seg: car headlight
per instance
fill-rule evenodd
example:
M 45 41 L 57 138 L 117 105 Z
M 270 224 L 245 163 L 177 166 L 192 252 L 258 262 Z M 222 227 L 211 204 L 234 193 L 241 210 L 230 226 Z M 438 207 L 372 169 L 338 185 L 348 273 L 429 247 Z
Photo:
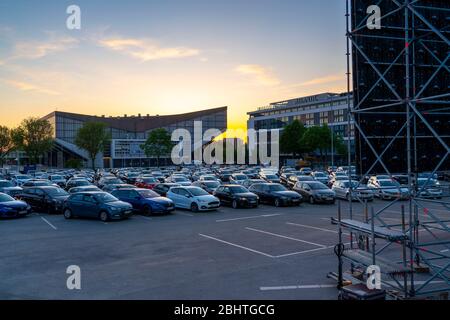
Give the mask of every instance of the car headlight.
M 116 207 L 111 207 L 109 208 L 113 211 L 117 211 L 121 209 L 117 207 Z
M 248 199 L 244 197 L 239 198 L 240 201 L 247 201 Z

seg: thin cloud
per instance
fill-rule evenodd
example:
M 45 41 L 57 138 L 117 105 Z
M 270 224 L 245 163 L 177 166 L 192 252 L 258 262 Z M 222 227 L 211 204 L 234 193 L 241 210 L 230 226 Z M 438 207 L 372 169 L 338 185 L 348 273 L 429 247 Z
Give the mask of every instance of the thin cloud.
M 296 84 L 294 84 L 288 87 L 299 87 L 312 86 L 326 84 L 332 83 L 345 80 L 345 78 L 343 74 L 333 74 L 335 75 L 330 75 L 313 79 L 308 81 Z
M 256 82 L 262 85 L 267 86 L 278 86 L 281 82 L 277 77 L 272 74 L 271 70 L 263 66 L 255 64 L 245 64 L 243 65 L 239 65 L 235 70 L 239 73 L 243 75 L 252 77 Z
M 13 80 L 4 80 L 4 83 L 5 82 L 11 86 L 22 91 L 29 92 L 33 92 L 50 95 L 60 95 L 60 93 L 56 91 L 45 88 L 40 86 L 25 82 Z
M 151 40 L 147 39 L 119 38 L 111 38 L 109 39 L 104 39 L 99 41 L 99 44 L 104 47 L 114 51 L 120 52 L 143 62 L 155 60 L 168 59 L 176 59 L 200 55 L 200 50 L 194 48 L 184 47 L 164 47 Z
M 16 43 L 14 56 L 11 58 L 39 59 L 51 54 L 64 51 L 73 48 L 80 42 L 76 39 L 71 37 L 67 37 L 53 38 L 46 41 L 25 41 Z

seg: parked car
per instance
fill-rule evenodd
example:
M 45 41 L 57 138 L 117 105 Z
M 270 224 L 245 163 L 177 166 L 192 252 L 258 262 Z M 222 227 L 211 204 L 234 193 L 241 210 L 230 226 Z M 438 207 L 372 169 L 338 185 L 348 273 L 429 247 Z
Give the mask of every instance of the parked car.
M 7 194 L 13 197 L 15 197 L 23 191 L 23 188 L 16 186 L 10 181 L 8 180 L 0 180 L 0 192 L 3 193 Z
M 175 207 L 178 208 L 189 209 L 194 212 L 201 211 L 214 210 L 220 208 L 220 200 L 214 196 L 209 194 L 201 188 L 197 187 L 189 186 L 191 187 L 174 187 L 170 189 L 167 193 L 167 197 L 175 203 Z
M 86 186 L 74 187 L 68 190 L 68 191 L 70 194 L 83 192 L 87 192 L 102 191 L 102 190 L 97 187 L 93 185 L 88 185 L 90 186 Z
M 133 185 L 127 184 L 121 183 L 123 184 L 109 184 L 105 185 L 102 189 L 102 191 L 110 193 L 115 190 L 122 189 L 124 189 L 137 188 L 137 187 Z
M 259 198 L 261 203 L 266 203 L 275 205 L 276 207 L 296 205 L 298 206 L 302 201 L 302 197 L 296 192 L 287 190 L 283 185 L 270 183 L 263 184 L 255 184 L 250 187 L 249 191 L 256 194 Z
M 22 188 L 36 187 L 47 186 L 53 186 L 60 187 L 48 180 L 44 179 L 33 179 L 26 182 L 22 185 Z
M 202 188 L 204 190 L 210 194 L 213 194 L 221 184 L 216 180 L 198 180 L 191 185 Z
M 235 173 L 231 175 L 229 183 L 230 182 L 232 184 L 238 184 L 242 185 L 245 181 L 246 180 L 248 180 L 248 178 L 245 174 L 239 173 Z
M 324 184 L 327 184 L 329 180 L 329 176 L 324 172 L 320 171 L 315 171 L 311 173 L 311 175 L 314 179 L 315 180 L 320 182 Z
M 391 177 L 401 185 L 404 186 L 408 186 L 409 182 L 408 175 L 394 175 Z
M 192 182 L 186 177 L 185 176 L 177 175 L 173 175 L 167 179 L 167 182 L 171 183 L 175 183 L 180 185 L 183 186 L 190 186 Z
M 138 177 L 136 180 L 135 185 L 139 188 L 149 189 L 153 189 L 159 182 L 159 180 L 158 179 L 154 177 L 145 176 L 143 177 Z
M 72 178 L 66 183 L 65 190 L 70 190 L 71 188 L 84 186 L 88 186 L 92 185 L 89 181 L 83 178 L 84 179 L 74 179 Z
M 223 185 L 218 188 L 214 194 L 218 198 L 222 204 L 226 205 L 230 205 L 234 208 L 245 207 L 249 207 L 254 208 L 258 207 L 259 197 L 255 194 L 251 192 L 246 188 L 242 186 L 238 185 Z
M 441 199 L 443 195 L 443 191 L 441 186 L 440 185 L 437 181 L 432 179 L 428 180 L 428 178 L 418 178 L 417 181 L 418 196 L 424 198 L 430 198 Z
M 14 218 L 23 217 L 31 213 L 31 208 L 26 202 L 17 200 L 8 195 L 4 193 L 0 193 L 0 218 Z
M 310 181 L 314 181 L 314 178 L 310 176 L 302 175 L 293 175 L 291 176 L 290 176 L 287 182 L 287 187 L 291 189 L 299 182 Z
M 264 183 L 268 183 L 264 180 L 260 179 L 249 179 L 245 181 L 244 181 L 242 185 L 243 186 L 247 188 L 247 189 L 254 184 Z
M 374 197 L 374 193 L 365 186 L 364 185 L 360 185 L 358 181 L 351 180 L 351 185 L 349 180 L 338 180 L 333 184 L 332 189 L 336 193 L 336 198 L 340 198 L 349 201 L 362 200 L 373 201 Z M 350 198 L 350 186 L 352 190 L 351 195 L 352 195 Z
M 273 183 L 280 183 L 280 177 L 274 174 L 261 174 L 260 178 L 266 181 L 266 182 Z
M 307 181 L 303 182 L 299 182 L 294 186 L 293 190 L 299 193 L 305 200 L 307 199 L 311 204 L 320 203 L 325 203 L 334 204 L 336 196 L 335 192 L 331 190 L 324 184 L 318 181 Z
M 166 197 L 167 193 L 170 189 L 170 188 L 175 187 L 181 186 L 181 185 L 174 183 L 159 183 L 152 189 L 161 196 Z
M 373 191 L 375 196 L 381 199 L 388 200 L 399 199 L 403 200 L 408 199 L 410 195 L 408 188 L 403 187 L 402 188 L 398 182 L 388 179 L 374 179 L 369 181 L 367 185 Z
M 52 186 L 47 186 L 43 187 L 32 187 L 24 189 L 18 196 L 19 199 L 24 201 L 28 203 L 32 208 L 34 210 L 38 212 L 53 213 L 59 213 L 63 211 L 64 201 L 68 198 L 69 194 L 61 188 Z
M 160 195 L 153 191 L 148 189 L 140 189 L 128 189 L 114 190 L 111 194 L 120 200 L 129 203 L 133 206 L 134 211 L 141 213 L 145 215 L 160 214 L 168 214 L 175 210 L 175 207 L 173 201 L 165 197 L 161 197 Z
M 49 180 L 53 183 L 58 185 L 59 187 L 64 188 L 66 185 L 66 179 L 61 175 L 50 175 L 49 178 Z
M 300 169 L 300 173 L 303 175 L 310 175 L 312 173 L 312 169 L 308 167 L 304 167 Z
M 102 177 L 97 184 L 100 189 L 102 189 L 107 185 L 115 185 L 124 184 L 123 180 L 120 179 L 115 177 L 108 176 L 106 177 Z
M 69 196 L 64 205 L 64 217 L 67 219 L 71 219 L 77 217 L 97 218 L 104 222 L 111 220 L 119 220 L 131 217 L 133 213 L 133 208 L 131 204 L 119 200 L 110 194 L 105 192 L 83 192 L 81 193 L 76 193 Z
M 26 182 L 32 179 L 32 177 L 28 175 L 23 175 L 17 174 L 19 175 L 14 175 L 11 180 L 15 185 L 20 187 Z

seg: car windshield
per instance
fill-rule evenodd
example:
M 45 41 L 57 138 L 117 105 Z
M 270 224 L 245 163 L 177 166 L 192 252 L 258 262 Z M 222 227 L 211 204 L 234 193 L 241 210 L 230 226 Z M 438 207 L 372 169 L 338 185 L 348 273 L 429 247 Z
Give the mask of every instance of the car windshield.
M 216 180 L 215 177 L 209 176 L 206 176 L 202 177 L 202 180 L 208 181 L 212 181 Z
M 59 188 L 48 188 L 50 189 L 46 189 L 46 193 L 52 196 L 65 196 L 69 194 L 64 190 Z
M 151 190 L 139 190 L 138 192 L 142 197 L 147 198 L 151 198 L 160 197 L 160 195 L 155 192 Z
M 329 188 L 325 185 L 321 183 L 312 183 L 307 185 L 313 190 L 322 190 L 327 189 Z
M 396 182 L 390 181 L 379 181 L 380 186 L 383 187 L 398 187 L 398 184 L 394 183 Z
M 204 183 L 204 185 L 205 185 L 209 188 L 217 188 L 220 184 L 219 182 L 215 181 L 206 181 L 202 183 Z
M 155 183 L 157 180 L 155 178 L 151 177 L 149 178 L 144 178 L 141 180 L 145 183 Z
M 104 181 L 104 184 L 122 184 L 123 182 L 119 179 L 108 179 Z
M 429 179 L 431 180 L 425 179 L 418 179 L 418 186 L 422 187 L 423 186 L 426 184 L 426 186 L 436 186 L 437 184 L 435 180 Z
M 0 181 L 0 187 L 2 188 L 13 187 L 14 185 L 9 181 Z
M 279 178 L 275 175 L 266 175 L 266 178 L 269 179 L 277 179 Z
M 38 182 L 33 182 L 34 186 L 48 186 L 52 183 L 49 182 L 43 181 L 36 181 Z
M 230 187 L 230 189 L 231 193 L 235 194 L 242 193 L 246 193 L 249 191 L 246 188 L 242 187 Z
M 183 177 L 174 177 L 173 181 L 174 180 L 176 182 L 187 182 L 188 180 L 187 178 Z
M 110 194 L 106 193 L 100 193 L 95 196 L 98 201 L 102 203 L 106 203 L 118 201 L 118 199 Z
M 320 172 L 316 172 L 315 174 L 314 172 L 314 177 L 326 177 L 326 175 L 325 174 Z
M 208 195 L 208 193 L 202 189 L 200 188 L 190 188 L 189 191 L 193 196 L 199 196 Z
M 247 178 L 246 175 L 236 175 L 233 177 L 237 180 L 245 180 Z
M 269 188 L 270 191 L 285 191 L 287 190 L 284 186 L 276 184 L 272 185 L 270 185 Z
M 4 194 L 0 194 L 0 203 L 8 202 L 13 201 L 14 201 L 14 199 L 8 195 Z

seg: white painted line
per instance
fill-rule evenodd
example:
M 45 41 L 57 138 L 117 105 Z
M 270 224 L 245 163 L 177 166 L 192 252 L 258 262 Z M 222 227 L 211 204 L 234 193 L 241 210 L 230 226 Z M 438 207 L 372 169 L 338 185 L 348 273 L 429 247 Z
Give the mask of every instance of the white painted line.
M 46 219 L 43 217 L 40 218 L 49 225 L 49 226 L 55 230 L 57 230 L 57 228 Z
M 268 214 L 266 215 L 252 216 L 244 217 L 234 218 L 228 219 L 216 220 L 216 222 L 225 222 L 232 221 L 245 220 L 249 219 L 264 218 L 278 216 L 283 215 L 281 214 Z
M 243 249 L 244 250 L 259 254 L 270 258 L 274 258 L 275 257 L 269 254 L 258 251 L 253 249 L 236 244 L 229 242 L 210 236 L 202 234 L 199 234 L 200 236 L 217 241 L 232 246 Z
M 444 253 L 449 252 L 450 250 L 448 249 L 444 249 L 446 250 L 442 250 L 439 252 Z
M 323 248 L 327 248 L 327 246 L 320 244 L 308 241 L 295 238 L 278 234 L 273 233 L 257 229 L 246 227 L 247 230 L 249 230 L 262 233 L 286 239 L 304 243 L 309 244 Z
M 321 231 L 333 233 L 337 234 L 339 233 L 338 231 L 322 228 L 306 225 L 289 222 L 286 222 L 286 224 L 296 226 L 307 228 L 308 228 Z M 348 235 L 350 234 L 348 233 L 342 232 L 344 233 L 341 234 Z
M 322 248 L 318 248 L 307 250 L 296 252 L 284 254 L 276 256 L 274 257 L 277 258 L 281 258 L 286 257 L 303 254 L 312 252 L 325 250 L 334 248 L 336 246 L 332 245 L 334 246 L 329 246 Z M 350 242 L 346 243 L 343 244 L 345 245 L 350 245 Z

